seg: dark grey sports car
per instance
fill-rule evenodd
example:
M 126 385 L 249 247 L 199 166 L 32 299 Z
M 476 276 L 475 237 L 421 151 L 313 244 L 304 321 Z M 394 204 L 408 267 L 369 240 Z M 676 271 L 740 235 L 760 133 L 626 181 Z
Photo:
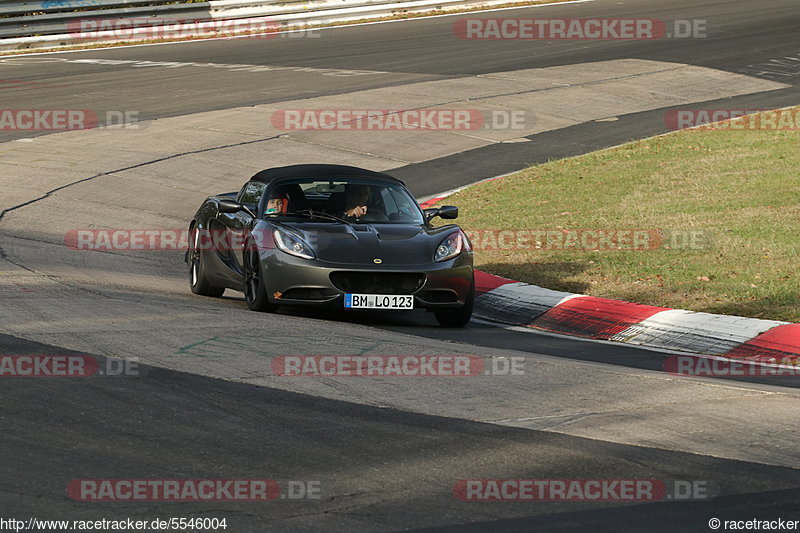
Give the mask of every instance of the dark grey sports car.
M 239 191 L 207 197 L 190 224 L 190 245 L 185 259 L 190 267 L 190 286 L 195 295 L 220 296 L 226 288 L 244 292 L 248 308 L 258 311 L 274 311 L 280 305 L 313 305 L 338 307 L 343 309 L 400 310 L 423 308 L 434 312 L 441 326 L 462 327 L 471 318 L 475 290 L 472 247 L 467 237 L 457 225 L 431 226 L 432 218 L 455 219 L 459 210 L 451 205 L 423 211 L 401 181 L 386 174 L 348 166 L 312 164 L 272 168 L 257 173 Z

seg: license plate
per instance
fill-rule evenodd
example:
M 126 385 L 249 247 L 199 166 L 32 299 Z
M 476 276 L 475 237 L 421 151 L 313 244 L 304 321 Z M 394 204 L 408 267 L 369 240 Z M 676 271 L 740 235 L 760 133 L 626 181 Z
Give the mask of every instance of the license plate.
M 398 310 L 413 309 L 414 296 L 406 295 L 387 295 L 365 294 L 345 294 L 345 308 L 354 309 L 391 309 Z

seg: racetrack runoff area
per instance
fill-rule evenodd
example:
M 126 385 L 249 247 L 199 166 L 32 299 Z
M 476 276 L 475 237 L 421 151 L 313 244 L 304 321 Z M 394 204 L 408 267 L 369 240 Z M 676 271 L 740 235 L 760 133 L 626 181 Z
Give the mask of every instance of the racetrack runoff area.
M 550 289 L 657 306 L 800 323 L 800 272 L 797 268 L 796 220 L 800 194 L 796 176 L 800 158 L 797 146 L 800 141 L 800 107 L 744 115 L 745 110 L 687 110 L 683 119 L 673 112 L 665 112 L 665 121 L 674 129 L 693 128 L 535 167 L 511 176 L 477 185 L 440 201 L 460 206 L 464 213 L 459 222 L 475 244 L 479 269 Z M 725 118 L 740 117 L 718 122 L 714 118 Z

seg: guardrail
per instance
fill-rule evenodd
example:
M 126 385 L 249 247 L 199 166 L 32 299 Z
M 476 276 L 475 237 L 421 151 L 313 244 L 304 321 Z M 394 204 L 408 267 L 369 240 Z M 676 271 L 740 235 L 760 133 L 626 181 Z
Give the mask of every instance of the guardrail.
M 99 21 L 111 19 L 129 19 L 134 18 L 151 20 L 154 25 L 167 23 L 171 21 L 190 19 L 210 19 L 210 6 L 209 2 L 188 4 L 171 4 L 156 6 L 143 6 L 112 9 L 101 9 L 82 11 L 71 11 L 55 13 L 38 13 L 20 16 L 13 16 L 0 18 L 0 38 L 15 38 L 62 34 L 73 34 L 80 28 L 83 21 Z M 119 5 L 119 1 L 115 0 L 107 4 Z M 108 0 L 90 0 L 99 2 Z M 49 2 L 40 2 L 45 6 Z
M 157 2 L 148 2 L 141 0 L 42 0 L 34 2 L 20 2 L 0 0 L 0 16 L 13 15 L 30 15 L 30 14 L 72 10 L 76 9 L 114 7 L 129 5 L 153 4 Z
M 411 13 L 525 2 L 530 0 L 375 0 L 214 0 L 190 3 L 184 2 L 155 5 L 137 0 L 42 0 L 31 2 L 0 0 L 0 50 L 12 50 L 36 48 L 53 48 L 85 43 L 101 44 L 151 39 L 158 34 L 157 29 L 179 31 L 181 37 L 232 36 L 237 33 L 274 31 L 283 28 L 333 23 Z

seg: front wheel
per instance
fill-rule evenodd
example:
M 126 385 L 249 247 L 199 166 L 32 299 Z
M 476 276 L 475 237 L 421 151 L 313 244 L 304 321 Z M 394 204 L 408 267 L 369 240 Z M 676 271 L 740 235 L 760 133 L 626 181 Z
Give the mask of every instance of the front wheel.
M 441 326 L 455 328 L 462 327 L 467 324 L 470 320 L 473 312 L 475 295 L 475 285 L 473 280 L 466 301 L 462 307 L 455 309 L 446 309 L 434 311 L 436 319 Z
M 252 243 L 245 248 L 243 256 L 245 300 L 249 309 L 260 312 L 274 312 L 278 306 L 269 302 L 261 269 L 258 251 Z
M 200 244 L 200 230 L 195 227 L 190 233 L 191 243 L 187 257 L 189 265 L 189 279 L 191 291 L 195 294 L 213 297 L 220 297 L 225 291 L 225 287 L 217 287 L 210 284 L 207 279 L 205 269 L 205 264 Z

